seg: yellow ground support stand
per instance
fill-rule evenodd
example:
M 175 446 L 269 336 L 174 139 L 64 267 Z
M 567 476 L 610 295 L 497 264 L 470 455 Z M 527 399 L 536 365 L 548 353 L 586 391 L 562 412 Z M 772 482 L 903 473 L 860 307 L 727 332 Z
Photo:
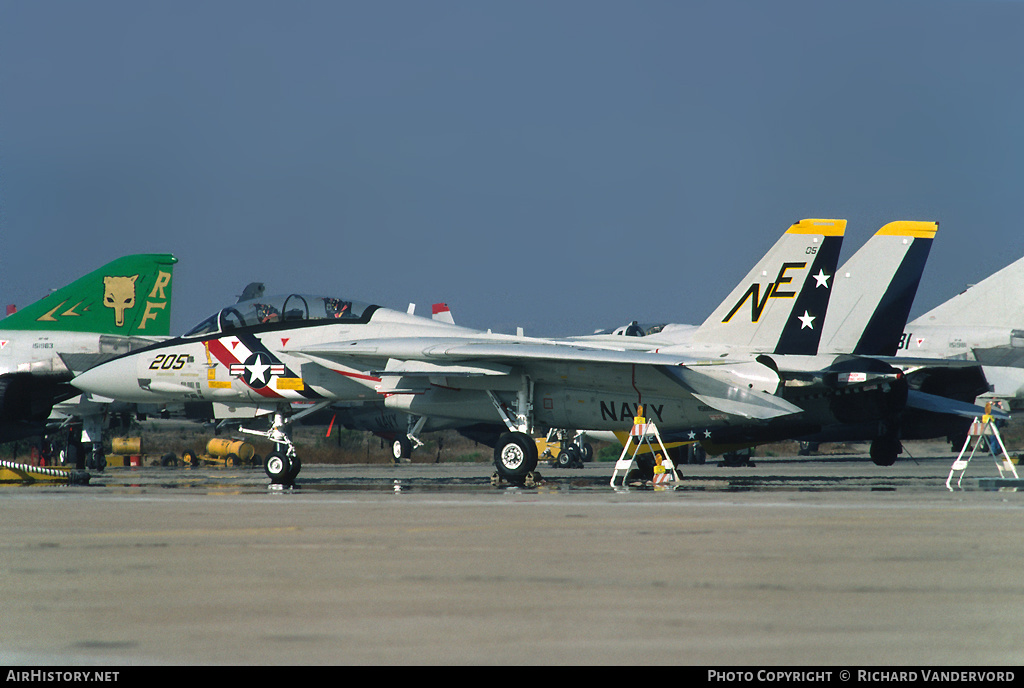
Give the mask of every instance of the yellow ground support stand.
M 960 453 L 951 468 L 946 483 L 948 489 L 953 490 L 952 481 L 956 474 L 956 488 L 960 487 L 961 480 L 970 462 L 980 445 L 984 442 L 995 461 L 1001 479 L 1018 479 L 1018 474 L 1008 454 L 995 422 L 990 413 L 992 404 L 986 404 L 986 413 L 981 419 L 975 418 L 972 423 L 967 437 Z M 966 458 L 964 456 L 973 439 L 973 446 Z M 995 450 L 998 446 L 999 453 Z
M 645 445 L 656 458 L 652 482 L 656 485 L 674 484 L 677 480 L 675 467 L 667 451 L 655 424 L 647 421 L 643 414 L 643 406 L 638 408 L 634 422 L 619 458 L 616 462 L 610 481 L 610 487 L 615 487 L 624 485 L 628 474 L 635 464 L 636 456 Z M 661 450 L 660 455 L 655 449 L 651 442 L 653 436 Z

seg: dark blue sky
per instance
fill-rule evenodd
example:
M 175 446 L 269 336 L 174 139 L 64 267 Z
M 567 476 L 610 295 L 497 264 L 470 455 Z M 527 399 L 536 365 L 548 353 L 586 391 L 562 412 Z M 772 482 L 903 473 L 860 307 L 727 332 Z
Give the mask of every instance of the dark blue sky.
M 182 331 L 259 279 L 279 291 L 325 292 L 428 314 L 431 302 L 448 301 L 461 325 L 542 335 L 580 333 L 633 320 L 700 323 L 790 223 L 806 217 L 847 218 L 846 257 L 884 224 L 899 219 L 938 220 L 940 228 L 914 310 L 915 316 L 1024 254 L 1024 126 L 1024 2 L 962 0 L 825 2 L 541 1 L 280 1 L 0 0 L 0 302 L 23 305 L 124 253 L 169 251 L 178 257 L 172 327 Z

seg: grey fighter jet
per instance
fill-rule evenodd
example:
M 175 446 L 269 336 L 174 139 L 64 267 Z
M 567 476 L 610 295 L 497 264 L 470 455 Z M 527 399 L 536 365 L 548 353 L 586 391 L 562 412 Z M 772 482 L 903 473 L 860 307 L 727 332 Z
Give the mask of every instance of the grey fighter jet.
M 385 406 L 418 417 L 438 417 L 472 423 L 503 423 L 506 428 L 495 445 L 496 468 L 508 480 L 521 480 L 536 467 L 536 447 L 529 432 L 546 427 L 619 428 L 641 403 L 666 430 L 706 433 L 746 425 L 764 425 L 805 415 L 805 410 L 777 396 L 782 379 L 777 371 L 752 359 L 729 360 L 680 352 L 634 351 L 603 345 L 484 332 L 347 299 L 296 294 L 280 297 L 263 297 L 224 308 L 183 336 L 113 360 L 78 376 L 73 384 L 89 394 L 125 401 L 218 401 L 262 406 L 274 414 L 274 423 L 263 434 L 277 444 L 279 450 L 268 455 L 265 467 L 273 482 L 293 482 L 300 463 L 289 437 L 289 424 L 297 418 L 292 402 L 314 402 L 303 412 L 311 412 L 337 401 L 383 400 Z M 788 351 L 814 353 L 828 302 L 827 278 L 834 273 L 845 225 L 841 220 L 808 220 L 793 224 L 730 299 L 730 311 L 719 325 L 742 342 L 770 336 Z

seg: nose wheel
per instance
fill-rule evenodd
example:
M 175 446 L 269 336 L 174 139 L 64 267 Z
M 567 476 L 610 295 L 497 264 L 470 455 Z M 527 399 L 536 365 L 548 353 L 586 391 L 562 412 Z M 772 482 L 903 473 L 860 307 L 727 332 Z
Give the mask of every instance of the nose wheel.
M 281 411 L 275 412 L 273 421 L 269 430 L 259 430 L 240 428 L 242 432 L 266 438 L 275 443 L 275 450 L 267 454 L 263 463 L 264 469 L 271 482 L 271 487 L 293 487 L 295 480 L 301 469 L 301 462 L 296 453 L 294 444 L 291 439 L 290 430 L 291 423 L 306 415 L 317 411 L 330 402 L 322 402 L 298 414 L 287 416 Z
M 267 455 L 264 460 L 264 468 L 273 485 L 290 486 L 294 485 L 294 481 L 301 469 L 301 462 L 297 455 L 289 456 L 287 451 L 283 452 L 274 450 Z

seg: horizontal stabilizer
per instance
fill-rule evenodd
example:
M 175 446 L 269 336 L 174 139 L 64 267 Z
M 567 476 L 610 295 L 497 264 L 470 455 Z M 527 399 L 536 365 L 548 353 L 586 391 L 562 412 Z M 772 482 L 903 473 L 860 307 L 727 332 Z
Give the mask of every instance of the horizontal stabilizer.
M 985 415 L 985 409 L 977 405 L 930 394 L 911 389 L 908 393 L 907 406 L 914 409 L 934 413 L 959 416 L 966 418 L 977 418 Z M 1010 416 L 1006 413 L 997 409 L 992 409 L 990 415 L 998 420 L 1007 420 Z
M 974 360 L 960 359 L 937 359 L 933 358 L 885 356 L 864 356 L 861 360 L 873 360 L 899 368 L 909 372 L 919 369 L 959 369 L 980 368 L 980 363 Z
M 978 362 L 985 366 L 1008 367 L 1024 368 L 1024 348 L 1016 346 L 1012 347 L 973 348 L 974 357 Z

